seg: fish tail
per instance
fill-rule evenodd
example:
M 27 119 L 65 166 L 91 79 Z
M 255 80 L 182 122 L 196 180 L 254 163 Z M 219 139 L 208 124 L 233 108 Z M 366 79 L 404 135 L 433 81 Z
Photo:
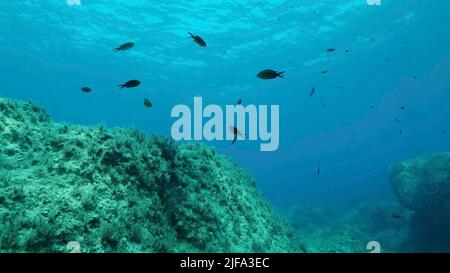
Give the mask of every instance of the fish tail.
M 277 73 L 277 77 L 284 78 L 283 73 L 284 75 L 285 71 L 282 71 Z
M 114 48 L 113 50 L 116 52 L 120 51 L 120 48 Z
M 124 84 L 120 84 L 122 85 L 119 85 L 120 89 L 122 89 L 126 86 Z
M 194 38 L 194 35 L 190 32 L 187 33 L 192 37 L 190 38 Z

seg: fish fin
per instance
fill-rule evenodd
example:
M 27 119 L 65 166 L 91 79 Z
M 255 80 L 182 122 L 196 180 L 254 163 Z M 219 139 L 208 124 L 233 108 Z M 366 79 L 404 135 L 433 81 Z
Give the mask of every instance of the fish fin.
M 187 33 L 192 37 L 190 38 L 192 38 L 196 37 L 190 32 Z
M 277 77 L 284 78 L 283 74 L 286 72 L 284 71 L 280 72 L 277 72 Z

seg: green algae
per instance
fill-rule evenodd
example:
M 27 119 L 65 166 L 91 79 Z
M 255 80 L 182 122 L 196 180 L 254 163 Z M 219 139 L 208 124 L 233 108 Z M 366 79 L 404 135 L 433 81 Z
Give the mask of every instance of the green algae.
M 218 154 L 211 148 L 198 144 L 175 144 L 171 140 L 157 136 L 147 136 L 135 130 L 123 129 L 111 130 L 103 126 L 90 127 L 53 123 L 46 111 L 34 104 L 0 99 L 0 252 L 67 252 L 66 245 L 71 241 L 80 242 L 81 252 L 300 252 L 294 232 L 288 225 L 261 196 L 252 177 L 228 158 Z

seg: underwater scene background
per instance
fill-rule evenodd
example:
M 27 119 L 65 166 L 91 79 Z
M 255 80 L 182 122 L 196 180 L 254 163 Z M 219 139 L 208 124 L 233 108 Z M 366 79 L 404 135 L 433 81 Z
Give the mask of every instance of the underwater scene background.
M 241 1 L 203 0 L 192 1 L 94 0 L 67 1 L 63 0 L 1 1 L 0 16 L 0 145 L 0 252 L 68 252 L 69 243 L 78 243 L 82 252 L 369 252 L 380 247 L 382 252 L 450 252 L 450 2 L 442 0 L 382 0 L 380 5 L 369 5 L 366 0 L 302 0 Z M 280 143 L 276 152 L 260 152 L 260 141 L 171 141 L 172 107 L 181 104 L 193 107 L 194 97 L 202 97 L 204 104 L 233 105 L 240 99 L 243 105 L 279 105 Z M 264 81 L 256 74 L 266 69 L 285 72 L 281 77 Z M 119 89 L 119 85 L 135 79 L 141 81 L 139 87 Z M 113 51 L 127 42 L 135 43 L 133 47 Z M 188 32 L 203 39 L 208 46 L 202 46 Z

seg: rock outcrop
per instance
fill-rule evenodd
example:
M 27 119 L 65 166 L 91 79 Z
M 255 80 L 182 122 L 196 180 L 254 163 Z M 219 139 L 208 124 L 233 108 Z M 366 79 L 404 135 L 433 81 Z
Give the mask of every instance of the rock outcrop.
M 419 157 L 415 159 L 400 162 L 395 164 L 390 167 L 390 179 L 395 193 L 402 205 L 414 211 L 439 210 L 450 211 L 450 153 L 442 153 Z
M 261 196 L 251 176 L 226 157 L 203 145 L 193 144 L 178 145 L 163 137 L 149 137 L 137 131 L 121 129 L 111 130 L 104 127 L 86 127 L 54 123 L 44 109 L 33 104 L 0 99 L 0 252 L 65 252 L 68 241 L 75 241 L 81 244 L 81 252 L 294 252 L 298 250 L 294 233 Z
M 401 204 L 407 208 L 415 212 L 411 224 L 410 239 L 414 244 L 414 251 L 419 252 L 450 252 L 450 153 L 441 153 L 420 157 L 395 164 L 390 167 L 390 178 L 393 189 Z

